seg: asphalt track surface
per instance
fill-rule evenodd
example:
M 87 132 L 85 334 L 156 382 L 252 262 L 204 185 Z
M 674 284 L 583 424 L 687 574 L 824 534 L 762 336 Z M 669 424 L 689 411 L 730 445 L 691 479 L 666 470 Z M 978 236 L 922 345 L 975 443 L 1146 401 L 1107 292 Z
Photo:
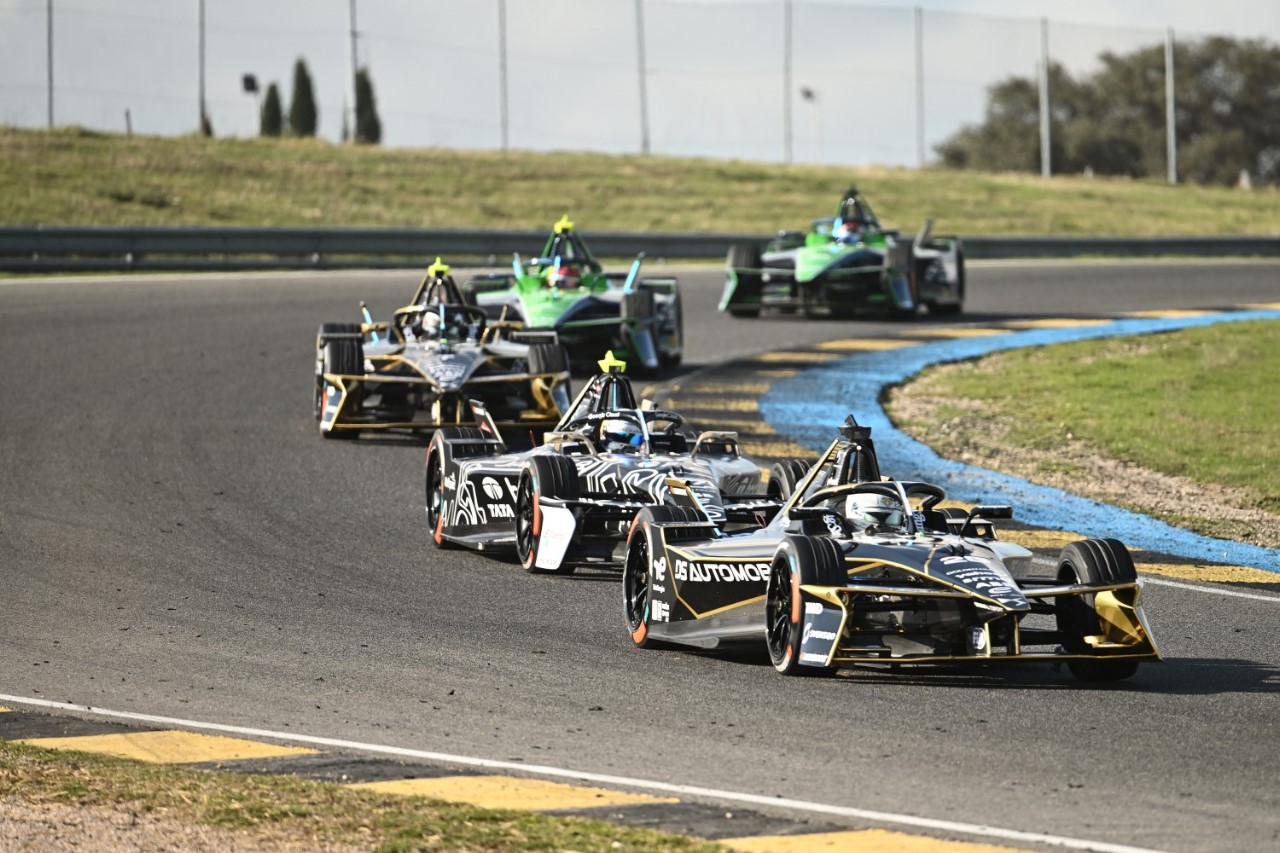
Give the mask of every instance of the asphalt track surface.
M 1280 848 L 1280 596 L 1267 591 L 1250 598 L 1167 585 L 1149 585 L 1145 605 L 1166 660 L 1117 685 L 1089 688 L 1047 668 L 922 673 L 861 670 L 834 680 L 783 679 L 761 657 L 633 650 L 623 628 L 617 575 L 585 571 L 568 578 L 529 577 L 513 563 L 459 551 L 438 552 L 427 542 L 422 509 L 423 442 L 395 440 L 321 441 L 311 416 L 313 340 L 320 322 L 353 319 L 360 298 L 384 318 L 416 285 L 417 272 L 0 282 L 0 694 L 714 788 L 1167 850 L 1259 850 Z M 1271 302 L 1280 294 L 1280 264 L 972 265 L 968 312 L 947 325 Z M 860 334 L 898 334 L 905 324 L 764 318 L 737 322 L 716 312 L 720 271 L 683 270 L 689 371 L 760 352 Z

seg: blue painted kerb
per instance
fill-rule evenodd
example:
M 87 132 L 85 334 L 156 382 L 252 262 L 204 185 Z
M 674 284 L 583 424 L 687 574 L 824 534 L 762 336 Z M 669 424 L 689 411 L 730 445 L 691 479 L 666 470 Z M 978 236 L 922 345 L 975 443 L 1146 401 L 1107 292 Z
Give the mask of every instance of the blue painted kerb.
M 1095 537 L 1115 537 L 1132 547 L 1204 561 L 1247 566 L 1280 573 L 1280 550 L 1202 536 L 1174 527 L 1150 517 L 995 472 L 947 460 L 894 428 L 880 403 L 881 389 L 899 384 L 932 364 L 975 358 L 996 351 L 1115 336 L 1148 334 L 1227 322 L 1280 319 L 1280 310 L 1257 310 L 1172 318 L 1118 320 L 1102 325 L 1013 332 L 1003 335 L 926 343 L 897 349 L 860 353 L 810 369 L 775 383 L 759 402 L 760 412 L 775 432 L 815 451 L 825 449 L 836 434 L 835 429 L 850 412 L 863 424 L 871 427 L 882 469 L 891 475 L 936 483 L 958 502 L 1012 504 L 1016 519 L 1032 525 Z

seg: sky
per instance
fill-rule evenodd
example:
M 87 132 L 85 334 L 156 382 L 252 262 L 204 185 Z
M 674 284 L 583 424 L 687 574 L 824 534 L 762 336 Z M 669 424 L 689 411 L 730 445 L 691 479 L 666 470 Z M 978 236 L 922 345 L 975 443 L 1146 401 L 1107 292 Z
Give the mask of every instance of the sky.
M 1047 19 L 1049 56 L 1076 74 L 1088 74 L 1103 51 L 1121 54 L 1162 42 L 1169 27 L 1178 40 L 1218 34 L 1280 42 L 1280 3 L 1275 0 L 905 0 L 791 0 L 791 53 L 787 62 L 783 0 L 643 0 L 638 23 L 635 0 L 355 0 L 358 62 L 370 69 L 387 146 L 479 149 L 582 150 L 775 162 L 911 166 L 933 158 L 933 147 L 963 126 L 982 121 L 988 87 L 1009 76 L 1034 77 L 1042 54 L 1041 18 Z M 53 123 L 167 136 L 195 131 L 200 111 L 199 0 L 0 0 L 0 124 L 43 128 L 49 121 L 48 11 L 53 10 Z M 248 137 L 257 133 L 259 98 L 272 81 L 288 103 L 295 60 L 307 62 L 319 106 L 320 135 L 337 142 L 350 101 L 350 0 L 205 0 L 204 97 L 216 136 Z M 917 89 L 915 9 L 920 8 L 923 84 Z M 261 81 L 258 95 L 242 91 L 245 73 Z M 505 9 L 506 61 L 500 48 L 499 8 Z

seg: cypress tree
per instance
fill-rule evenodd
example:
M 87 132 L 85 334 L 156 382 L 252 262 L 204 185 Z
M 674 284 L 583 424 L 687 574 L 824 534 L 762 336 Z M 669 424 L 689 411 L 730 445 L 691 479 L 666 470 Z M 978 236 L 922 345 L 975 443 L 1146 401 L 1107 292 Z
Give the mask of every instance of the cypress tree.
M 359 143 L 378 144 L 381 139 L 382 127 L 378 116 L 371 77 L 366 66 L 357 71 L 355 82 L 356 110 L 355 141 Z
M 260 135 L 266 137 L 280 137 L 283 130 L 283 114 L 281 102 L 277 85 L 273 82 L 269 86 L 261 108 L 260 123 Z
M 311 137 L 316 135 L 318 115 L 311 78 L 303 59 L 299 58 L 296 62 L 294 68 L 292 100 L 289 109 L 289 129 L 292 136 Z

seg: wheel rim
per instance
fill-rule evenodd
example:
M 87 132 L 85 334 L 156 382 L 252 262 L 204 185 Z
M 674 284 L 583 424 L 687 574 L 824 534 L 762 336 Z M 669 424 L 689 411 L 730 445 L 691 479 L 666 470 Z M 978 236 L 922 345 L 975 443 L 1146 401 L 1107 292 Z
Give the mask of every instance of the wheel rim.
M 624 579 L 624 591 L 627 610 L 628 628 L 634 633 L 644 622 L 649 597 L 648 568 L 650 563 L 647 537 L 637 531 L 638 542 L 629 550 Z
M 789 564 L 784 560 L 774 566 L 771 572 L 767 590 L 766 609 L 767 642 L 772 660 L 777 664 L 784 660 L 791 638 L 792 584 Z
M 534 510 L 532 489 L 529 478 L 523 478 L 517 495 L 516 516 L 515 520 L 517 549 L 518 555 L 523 562 L 528 562 L 534 548 L 533 521 Z

